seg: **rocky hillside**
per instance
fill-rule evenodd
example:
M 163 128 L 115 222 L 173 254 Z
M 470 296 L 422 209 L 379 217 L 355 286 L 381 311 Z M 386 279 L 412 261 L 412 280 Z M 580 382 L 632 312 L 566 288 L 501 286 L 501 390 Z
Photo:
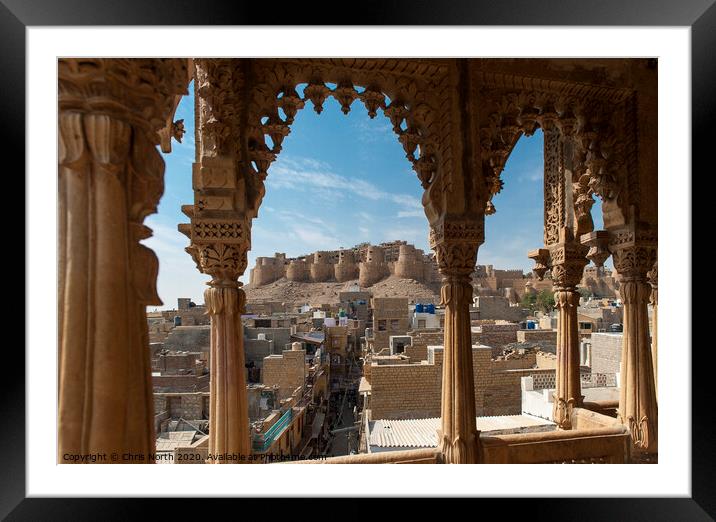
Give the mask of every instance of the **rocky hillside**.
M 248 301 L 274 301 L 300 305 L 307 303 L 314 306 L 326 303 L 339 303 L 338 294 L 358 286 L 357 280 L 344 283 L 330 282 L 321 283 L 295 282 L 282 278 L 274 282 L 254 289 L 248 285 L 244 288 L 246 292 Z M 371 292 L 374 297 L 406 297 L 415 302 L 439 302 L 439 285 L 427 285 L 411 279 L 403 279 L 395 276 L 391 276 L 364 290 Z

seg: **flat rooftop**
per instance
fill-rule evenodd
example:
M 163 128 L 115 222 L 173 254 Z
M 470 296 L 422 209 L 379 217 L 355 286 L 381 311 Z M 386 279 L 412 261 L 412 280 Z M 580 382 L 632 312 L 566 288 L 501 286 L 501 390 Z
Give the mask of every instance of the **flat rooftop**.
M 437 431 L 440 427 L 440 418 L 436 418 L 389 420 L 382 419 L 369 422 L 369 432 L 368 441 L 370 452 L 390 451 L 406 448 L 437 448 Z M 481 432 L 493 435 L 548 431 L 553 431 L 557 427 L 553 422 L 530 415 L 523 414 L 521 415 L 495 416 L 477 417 L 477 429 Z

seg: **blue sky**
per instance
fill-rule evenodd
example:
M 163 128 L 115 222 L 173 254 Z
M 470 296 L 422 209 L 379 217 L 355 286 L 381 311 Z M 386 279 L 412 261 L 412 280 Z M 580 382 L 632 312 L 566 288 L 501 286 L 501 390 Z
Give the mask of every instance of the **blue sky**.
M 264 200 L 252 229 L 252 250 L 249 254 L 249 268 L 253 266 L 255 258 L 281 252 L 294 256 L 319 250 L 332 250 L 366 241 L 376 244 L 393 240 L 405 240 L 428 252 L 428 225 L 421 206 L 422 189 L 387 118 L 380 113 L 371 121 L 363 104 L 355 100 L 348 115 L 342 114 L 339 103 L 329 97 L 321 114 L 316 114 L 310 101 L 297 115 L 277 160 L 269 169 Z M 543 241 L 542 134 L 538 131 L 534 137 L 520 139 L 503 172 L 504 190 L 493 199 L 498 212 L 486 218 L 486 239 L 478 254 L 478 264 L 492 264 L 497 268 L 531 270 L 532 263 L 526 256 L 527 251 L 541 246 Z M 207 276 L 200 274 L 184 249 L 190 241 L 177 231 L 177 224 L 189 221 L 180 211 L 181 204 L 192 204 L 191 167 L 194 158 L 193 87 L 192 94 L 182 99 L 175 119 L 184 119 L 186 133 L 181 144 L 174 142 L 172 153 L 166 154 L 165 189 L 157 214 L 148 217 L 145 222 L 155 233 L 144 243 L 155 251 L 160 261 L 158 290 L 166 308 L 175 308 L 177 297 L 189 297 L 201 304 Z M 597 203 L 593 209 L 596 227 L 601 225 L 600 208 Z M 242 281 L 248 281 L 248 270 Z

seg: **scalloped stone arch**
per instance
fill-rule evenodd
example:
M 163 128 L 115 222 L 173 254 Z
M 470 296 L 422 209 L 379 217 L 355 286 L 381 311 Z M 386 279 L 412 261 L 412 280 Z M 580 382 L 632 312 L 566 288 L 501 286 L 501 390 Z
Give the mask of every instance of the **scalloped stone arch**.
M 418 81 L 397 80 L 383 73 L 357 73 L 353 70 L 296 63 L 272 63 L 271 69 L 263 67 L 258 61 L 252 71 L 260 82 L 251 90 L 249 106 L 246 137 L 249 160 L 254 175 L 262 181 L 266 178 L 271 164 L 280 152 L 284 138 L 288 135 L 295 116 L 310 102 L 319 115 L 327 98 L 332 97 L 339 103 L 344 114 L 348 114 L 354 102 L 359 101 L 364 104 L 371 119 L 381 111 L 391 122 L 393 129 L 422 185 L 425 190 L 435 181 L 438 173 L 438 145 L 441 139 L 438 134 L 437 115 L 429 93 L 417 86 Z M 306 84 L 302 96 L 297 93 L 297 87 Z M 267 137 L 273 146 L 267 145 Z

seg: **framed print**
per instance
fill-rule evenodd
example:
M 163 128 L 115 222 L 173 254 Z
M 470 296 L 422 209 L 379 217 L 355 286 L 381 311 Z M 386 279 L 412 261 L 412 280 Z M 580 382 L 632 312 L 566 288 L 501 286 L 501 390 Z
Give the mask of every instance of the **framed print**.
M 7 385 L 2 513 L 12 519 L 72 517 L 91 506 L 125 517 L 145 512 L 137 497 L 522 497 L 511 506 L 527 514 L 537 502 L 556 517 L 710 520 L 714 516 L 712 431 L 702 358 L 691 351 L 691 160 L 703 159 L 712 135 L 716 8 L 708 1 L 651 5 L 607 3 L 538 6 L 529 2 L 478 5 L 377 4 L 340 23 L 321 14 L 300 24 L 280 9 L 202 4 L 180 10 L 169 4 L 58 3 L 5 1 L 1 9 L 7 89 L 2 103 L 10 131 L 6 150 L 26 150 L 21 167 L 27 174 L 27 296 L 25 378 Z M 247 468 L 206 464 L 271 464 Z

